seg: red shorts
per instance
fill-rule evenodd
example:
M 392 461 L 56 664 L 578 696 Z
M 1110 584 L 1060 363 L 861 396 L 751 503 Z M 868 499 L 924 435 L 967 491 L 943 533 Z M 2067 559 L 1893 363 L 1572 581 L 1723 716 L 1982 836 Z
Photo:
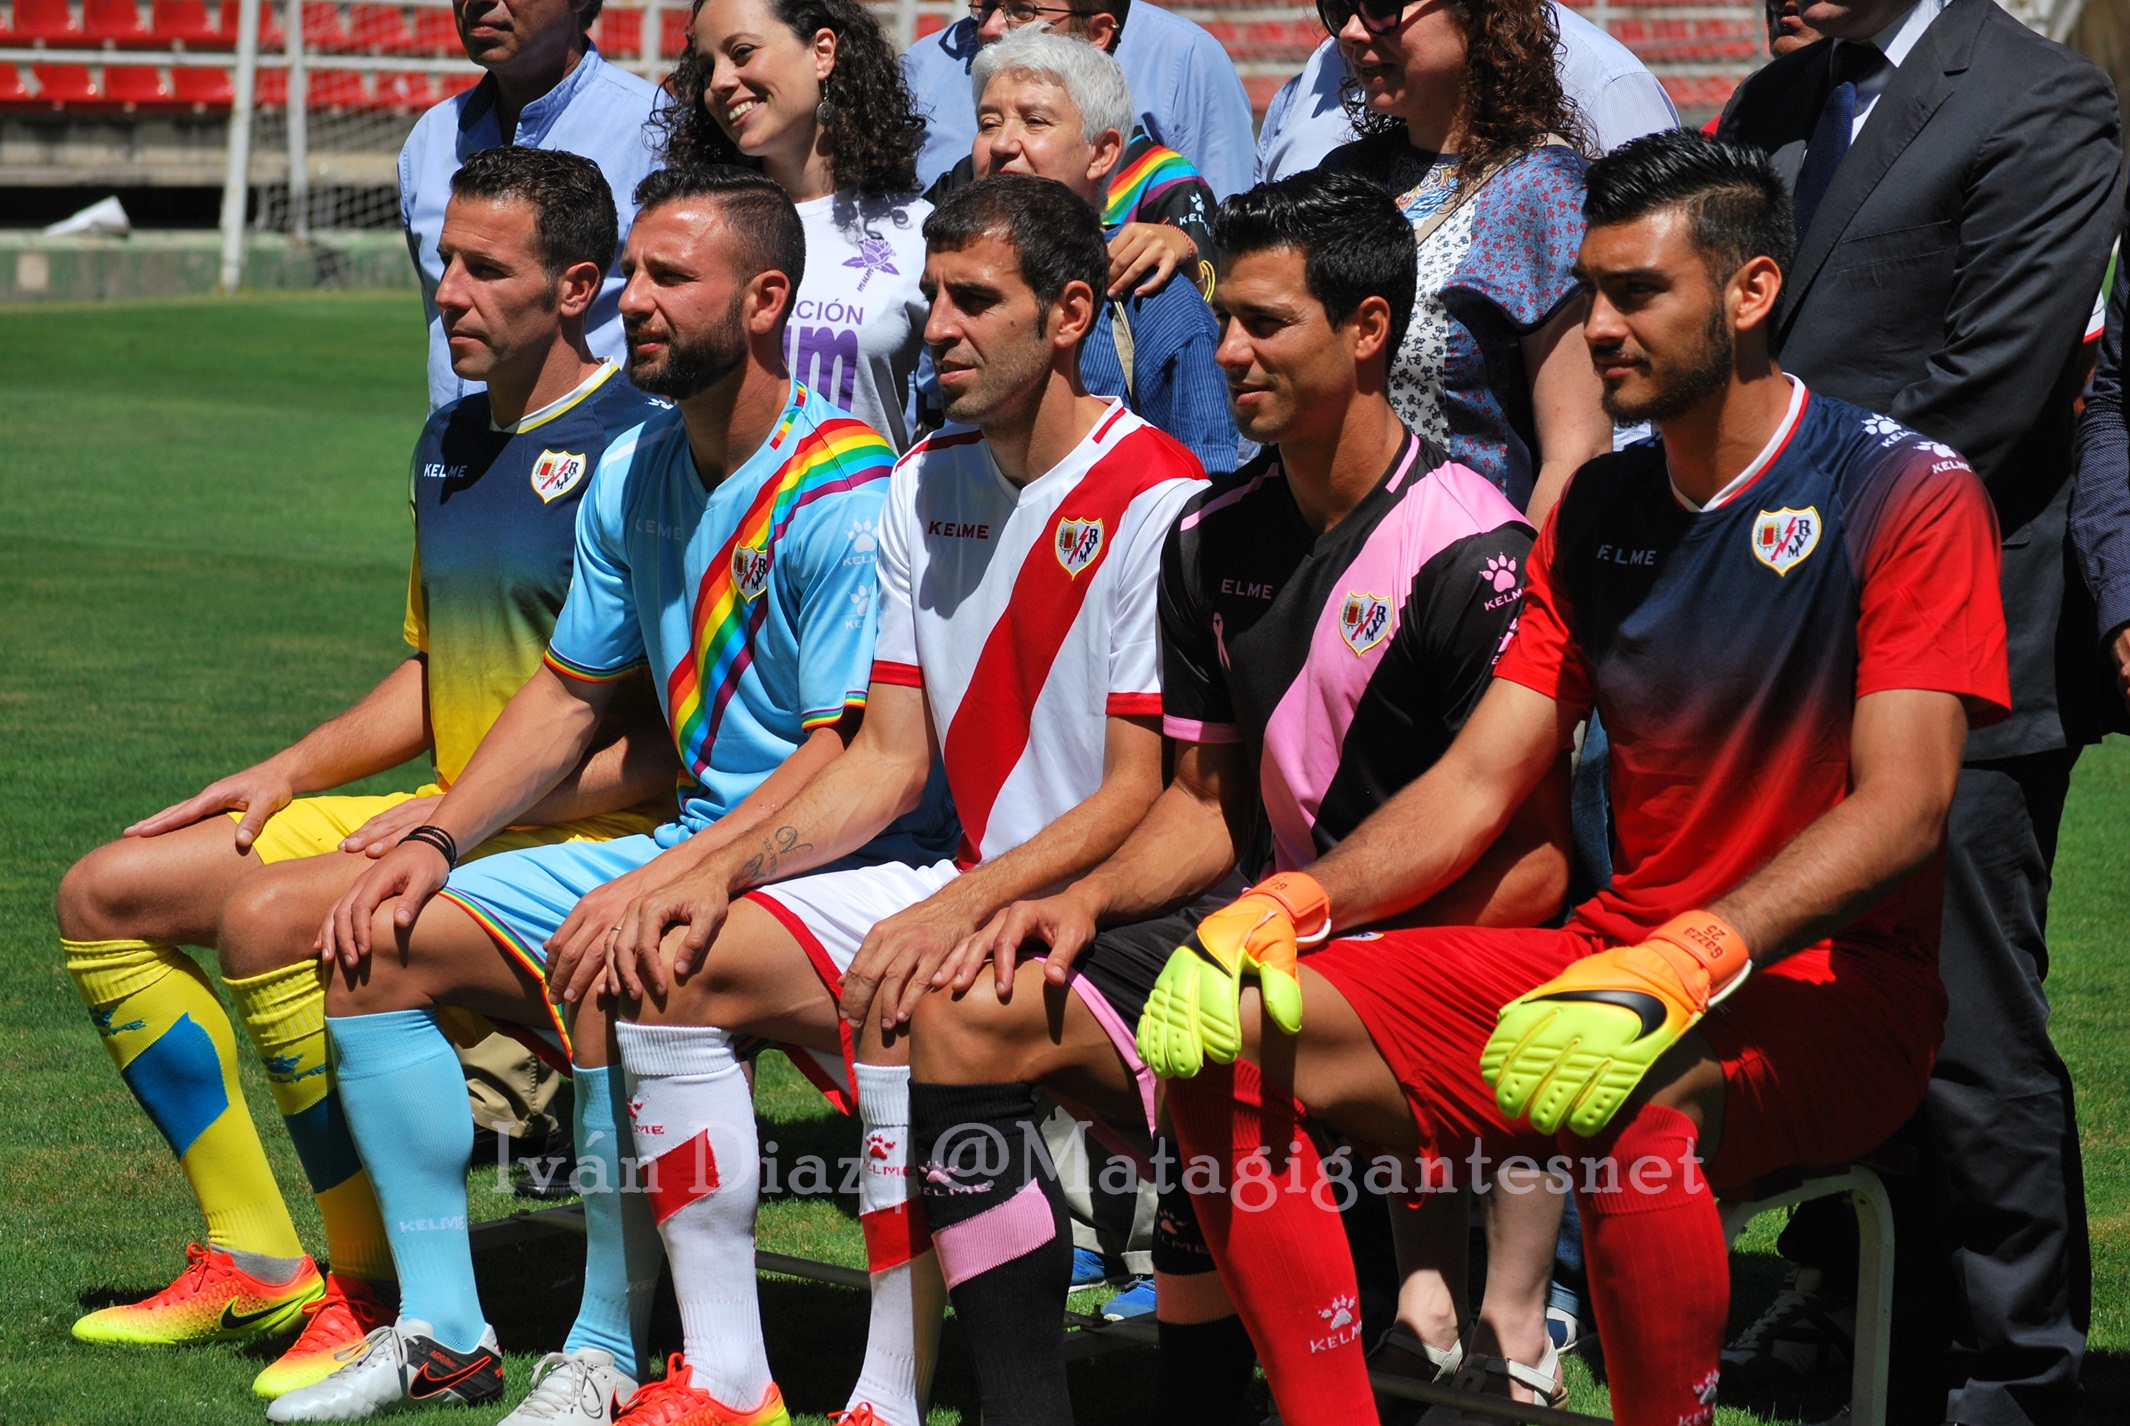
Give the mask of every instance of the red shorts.
M 1739 1188 L 1779 1168 L 1838 1164 L 1881 1145 L 1921 1102 L 1943 1028 L 1946 998 L 1934 966 L 1911 956 L 1836 944 L 1808 947 L 1752 977 L 1697 1025 L 1722 1064 L 1727 1103 L 1719 1151 L 1704 1171 L 1718 1192 Z M 1493 1159 L 1543 1148 L 1526 1123 L 1505 1121 L 1477 1068 L 1502 1006 L 1612 941 L 1587 930 L 1453 928 L 1413 928 L 1333 942 L 1304 960 L 1347 999 L 1406 1092 L 1424 1153 L 1456 1163 L 1476 1144 Z

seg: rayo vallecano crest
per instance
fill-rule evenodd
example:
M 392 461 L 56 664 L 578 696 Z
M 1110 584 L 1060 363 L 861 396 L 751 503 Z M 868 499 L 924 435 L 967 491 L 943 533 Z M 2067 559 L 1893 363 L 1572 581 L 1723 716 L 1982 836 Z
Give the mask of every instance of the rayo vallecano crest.
M 1095 561 L 1100 554 L 1105 536 L 1103 521 L 1063 518 L 1056 527 L 1054 551 L 1059 562 L 1069 576 L 1075 577 Z
M 771 561 L 767 548 L 742 545 L 735 548 L 732 558 L 732 573 L 736 587 L 743 600 L 751 601 L 761 595 L 768 581 Z
M 589 467 L 586 454 L 543 450 L 534 463 L 530 477 L 531 485 L 544 503 L 549 503 L 572 490 L 581 482 Z
M 1357 655 L 1363 654 L 1380 642 L 1392 631 L 1392 610 L 1386 599 L 1373 594 L 1348 593 L 1341 607 L 1339 622 L 1341 636 Z
M 1760 511 L 1753 525 L 1751 538 L 1753 556 L 1779 575 L 1784 575 L 1813 552 L 1821 535 L 1822 521 L 1816 506 L 1798 510 L 1785 507 L 1772 512 Z

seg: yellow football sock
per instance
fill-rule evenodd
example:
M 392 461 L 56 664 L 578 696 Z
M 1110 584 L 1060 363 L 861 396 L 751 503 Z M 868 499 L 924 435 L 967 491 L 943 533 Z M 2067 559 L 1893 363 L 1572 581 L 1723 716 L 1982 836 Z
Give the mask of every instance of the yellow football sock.
M 210 1244 L 227 1251 L 281 1259 L 300 1259 L 304 1253 L 247 1108 L 239 1083 L 233 1029 L 205 971 L 190 957 L 171 946 L 141 940 L 63 941 L 67 967 L 120 1074 L 173 1150 L 205 1216 Z
M 305 961 L 254 977 L 225 979 L 239 1016 L 265 1064 L 272 1091 L 304 1167 L 325 1225 L 331 1270 L 376 1281 L 390 1282 L 396 1276 L 377 1200 L 348 1133 L 331 1072 L 325 1022 L 325 987 L 315 962 Z

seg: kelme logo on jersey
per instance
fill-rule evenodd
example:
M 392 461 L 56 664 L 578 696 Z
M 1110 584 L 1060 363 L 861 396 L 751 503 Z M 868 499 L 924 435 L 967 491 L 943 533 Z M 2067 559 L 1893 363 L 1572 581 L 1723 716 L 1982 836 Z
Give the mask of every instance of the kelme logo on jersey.
M 760 596 L 768 583 L 771 560 L 767 548 L 740 545 L 735 547 L 732 557 L 732 573 L 736 588 L 743 600 L 751 601 Z
M 1800 511 L 1786 507 L 1773 512 L 1761 511 L 1754 522 L 1751 535 L 1752 551 L 1756 559 L 1781 576 L 1814 552 L 1822 531 L 1822 520 L 1815 506 Z
M 1391 632 L 1392 612 L 1387 600 L 1374 594 L 1348 593 L 1341 607 L 1339 622 L 1341 636 L 1357 655 L 1365 654 Z
M 571 491 L 582 481 L 588 469 L 587 454 L 543 450 L 533 464 L 530 479 L 533 488 L 545 504 L 549 503 Z
M 1054 547 L 1056 557 L 1069 576 L 1075 577 L 1098 558 L 1104 539 L 1104 521 L 1063 518 L 1057 524 Z

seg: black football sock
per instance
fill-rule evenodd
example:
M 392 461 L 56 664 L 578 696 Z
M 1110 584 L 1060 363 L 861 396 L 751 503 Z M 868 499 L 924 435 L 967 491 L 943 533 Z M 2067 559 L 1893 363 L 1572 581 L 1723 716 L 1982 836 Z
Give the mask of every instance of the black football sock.
M 1023 1083 L 943 1085 L 911 1082 L 912 1160 L 918 1163 L 933 1245 L 977 1376 L 985 1426 L 1070 1426 L 1073 1420 L 1065 1373 L 1063 1311 L 1071 1275 L 1073 1248 L 1063 1195 L 1044 1151 L 1032 1087 Z
M 1158 1320 L 1159 1360 L 1155 1408 L 1148 1419 L 1174 1426 L 1234 1426 L 1251 1383 L 1257 1356 L 1239 1316 L 1231 1315 L 1210 1321 L 1189 1324 Z M 1183 1189 L 1179 1176 L 1162 1182 L 1151 1254 L 1156 1272 L 1163 1277 L 1188 1277 L 1217 1271 L 1201 1231 L 1190 1194 Z M 1162 1137 L 1154 1161 L 1174 1174 L 1179 1168 L 1172 1140 Z

